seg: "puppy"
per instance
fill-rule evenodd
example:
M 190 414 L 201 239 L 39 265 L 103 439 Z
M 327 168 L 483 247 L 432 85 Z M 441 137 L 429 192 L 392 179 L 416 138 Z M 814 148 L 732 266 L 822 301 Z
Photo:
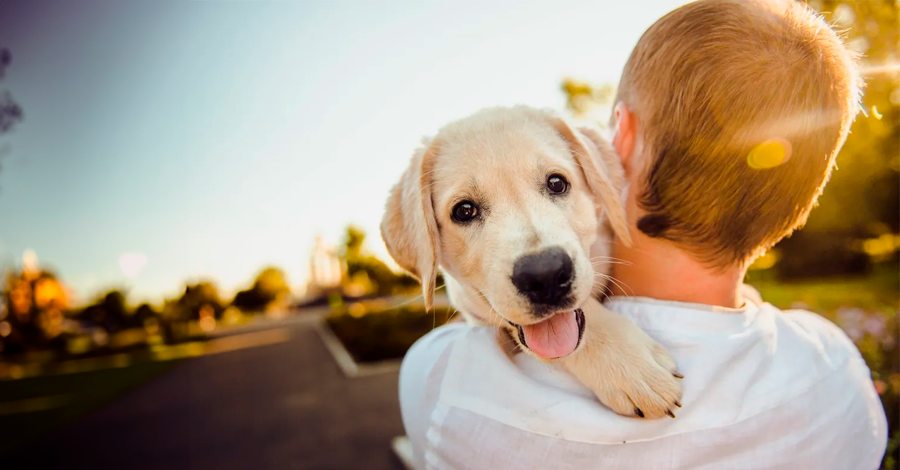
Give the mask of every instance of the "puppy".
M 388 250 L 399 265 L 421 280 L 427 308 L 432 304 L 437 270 L 442 269 L 450 301 L 470 323 L 501 327 L 527 353 L 546 361 L 559 361 L 605 405 L 620 415 L 654 418 L 671 415 L 681 396 L 680 376 L 671 355 L 628 320 L 605 309 L 597 299 L 609 279 L 611 229 L 626 243 L 631 243 L 620 194 L 626 178 L 612 147 L 593 130 L 577 130 L 555 114 L 521 106 L 510 108 L 490 108 L 443 127 L 433 139 L 426 139 L 390 196 L 380 230 Z

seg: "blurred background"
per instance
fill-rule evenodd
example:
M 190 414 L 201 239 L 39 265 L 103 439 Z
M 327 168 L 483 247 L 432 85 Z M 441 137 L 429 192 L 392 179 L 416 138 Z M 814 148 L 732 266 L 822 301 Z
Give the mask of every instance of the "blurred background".
M 0 2 L 0 371 L 0 466 L 7 468 L 403 468 L 390 451 L 391 438 L 403 433 L 396 396 L 398 361 L 414 341 L 453 315 L 442 294 L 433 313 L 423 311 L 416 281 L 400 272 L 387 254 L 377 230 L 388 190 L 398 180 L 419 140 L 446 123 L 487 106 L 523 104 L 559 109 L 578 119 L 605 122 L 620 72 L 640 33 L 682 0 L 627 2 L 362 2 L 167 0 L 150 2 L 33 0 Z M 900 224 L 900 7 L 895 0 L 809 1 L 847 35 L 848 46 L 862 54 L 867 85 L 861 114 L 838 160 L 839 166 L 806 227 L 758 260 L 746 279 L 776 306 L 816 311 L 842 326 L 864 354 L 889 417 L 891 438 L 883 469 L 898 468 L 900 373 L 898 325 Z

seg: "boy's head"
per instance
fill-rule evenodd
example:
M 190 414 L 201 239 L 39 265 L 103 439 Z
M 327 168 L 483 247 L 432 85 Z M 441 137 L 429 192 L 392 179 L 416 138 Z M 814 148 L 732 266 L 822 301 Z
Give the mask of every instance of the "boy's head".
M 804 5 L 790 1 L 699 0 L 667 14 L 644 33 L 625 66 L 617 95 L 615 144 L 629 174 L 633 194 L 638 207 L 637 229 L 650 237 L 669 240 L 704 263 L 717 267 L 745 264 L 804 223 L 828 177 L 858 109 L 859 81 L 853 58 L 827 23 Z

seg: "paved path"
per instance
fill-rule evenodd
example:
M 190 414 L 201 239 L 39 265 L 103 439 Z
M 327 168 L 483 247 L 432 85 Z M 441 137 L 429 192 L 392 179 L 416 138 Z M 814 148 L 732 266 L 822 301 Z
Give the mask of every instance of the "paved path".
M 345 378 L 308 322 L 289 323 L 290 341 L 191 359 L 165 375 L 76 422 L 44 438 L 13 456 L 13 460 L 2 462 L 2 468 L 121 470 L 125 469 L 254 469 L 330 470 L 335 469 L 400 470 L 390 451 L 390 438 L 403 433 L 399 412 L 396 372 L 351 379 Z

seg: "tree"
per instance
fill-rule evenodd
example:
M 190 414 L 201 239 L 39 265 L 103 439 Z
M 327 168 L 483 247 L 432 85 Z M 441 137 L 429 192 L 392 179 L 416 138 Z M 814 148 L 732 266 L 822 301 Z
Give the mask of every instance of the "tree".
M 159 320 L 160 315 L 150 304 L 144 303 L 139 306 L 135 311 L 134 316 L 143 324 L 151 320 Z
M 101 327 L 111 334 L 132 326 L 134 317 L 127 309 L 125 298 L 125 294 L 119 290 L 112 290 L 105 294 L 92 304 L 84 308 L 80 314 L 80 318 L 91 322 Z
M 405 274 L 398 274 L 391 270 L 387 265 L 377 258 L 364 250 L 365 231 L 359 227 L 351 225 L 347 229 L 342 250 L 339 254 L 346 266 L 346 275 L 343 283 L 346 291 L 350 291 L 356 295 L 373 294 L 382 295 L 389 295 L 410 290 L 418 284 L 413 278 Z
M 616 87 L 610 84 L 594 85 L 588 82 L 571 78 L 564 79 L 561 87 L 566 97 L 566 107 L 574 116 L 584 119 L 592 119 L 602 123 L 608 116 L 604 116 L 603 113 L 614 98 Z
M 866 83 L 862 100 L 863 112 L 854 122 L 849 136 L 837 158 L 837 168 L 819 200 L 819 206 L 812 211 L 805 228 L 776 246 L 783 256 L 775 268 L 782 278 L 806 277 L 813 275 L 859 273 L 868 271 L 873 261 L 897 261 L 896 243 L 888 243 L 886 248 L 865 249 L 874 245 L 865 241 L 886 237 L 896 239 L 900 229 L 900 106 L 900 73 L 897 68 L 897 46 L 900 41 L 900 7 L 896 2 L 813 0 L 808 4 L 823 13 L 827 20 L 846 32 L 845 40 L 849 47 L 862 55 L 862 73 Z
M 264 310 L 271 306 L 279 303 L 290 295 L 290 291 L 285 274 L 281 269 L 273 267 L 269 267 L 262 270 L 257 276 L 251 288 L 238 292 L 232 302 L 233 306 L 245 311 L 257 311 Z
M 365 231 L 360 227 L 353 225 L 347 226 L 344 243 L 343 256 L 349 260 L 355 260 L 363 257 L 362 248 L 366 235 Z
M 254 282 L 253 289 L 260 293 L 263 297 L 274 300 L 280 296 L 290 293 L 290 289 L 287 282 L 286 276 L 281 269 L 273 267 L 268 267 L 259 274 Z
M 183 294 L 174 304 L 177 310 L 176 317 L 179 320 L 197 320 L 201 318 L 201 311 L 205 311 L 211 308 L 215 317 L 219 318 L 224 310 L 223 304 L 220 299 L 217 287 L 212 282 L 199 282 L 192 285 L 187 285 Z
M 870 236 L 877 236 L 887 232 L 900 234 L 900 130 L 900 71 L 897 66 L 897 49 L 900 42 L 900 6 L 894 1 L 857 1 L 812 0 L 810 5 L 822 12 L 828 21 L 846 30 L 846 41 L 850 48 L 863 55 L 862 72 L 866 82 L 862 103 L 865 114 L 859 116 L 852 126 L 850 135 L 837 158 L 838 166 L 820 200 L 820 206 L 810 214 L 807 230 L 824 231 L 847 231 L 858 230 Z
M 15 124 L 23 119 L 23 109 L 13 99 L 9 91 L 3 89 L 0 93 L 0 135 L 9 132 Z M 9 347 L 17 342 L 16 338 L 20 338 L 20 332 L 14 330 L 12 326 L 16 321 L 11 319 L 5 323 L 4 329 L 9 328 L 10 330 L 5 336 L 9 337 L 5 340 L 0 339 L 0 354 L 4 351 L 11 352 L 19 352 L 20 347 Z M 12 57 L 8 49 L 4 48 L 0 48 L 0 82 L 4 78 L 6 70 L 11 63 Z M 4 294 L 5 299 L 4 302 L 9 299 L 8 291 L 0 288 L 0 294 Z M 0 149 L 0 157 L 2 157 L 5 149 Z M 21 341 L 21 345 L 26 344 Z
M 14 125 L 23 119 L 24 115 L 22 108 L 13 99 L 11 94 L 7 89 L 0 92 L 0 134 L 8 132 L 12 129 Z M 6 70 L 11 63 L 12 59 L 10 51 L 5 48 L 0 48 L 0 81 L 4 78 Z
M 64 332 L 64 313 L 69 306 L 65 288 L 54 274 L 41 270 L 32 271 L 24 269 L 18 272 L 9 272 L 3 291 L 2 300 L 5 304 L 4 308 L 3 329 L 5 333 L 0 341 L 0 351 L 11 354 L 59 347 L 61 338 Z

